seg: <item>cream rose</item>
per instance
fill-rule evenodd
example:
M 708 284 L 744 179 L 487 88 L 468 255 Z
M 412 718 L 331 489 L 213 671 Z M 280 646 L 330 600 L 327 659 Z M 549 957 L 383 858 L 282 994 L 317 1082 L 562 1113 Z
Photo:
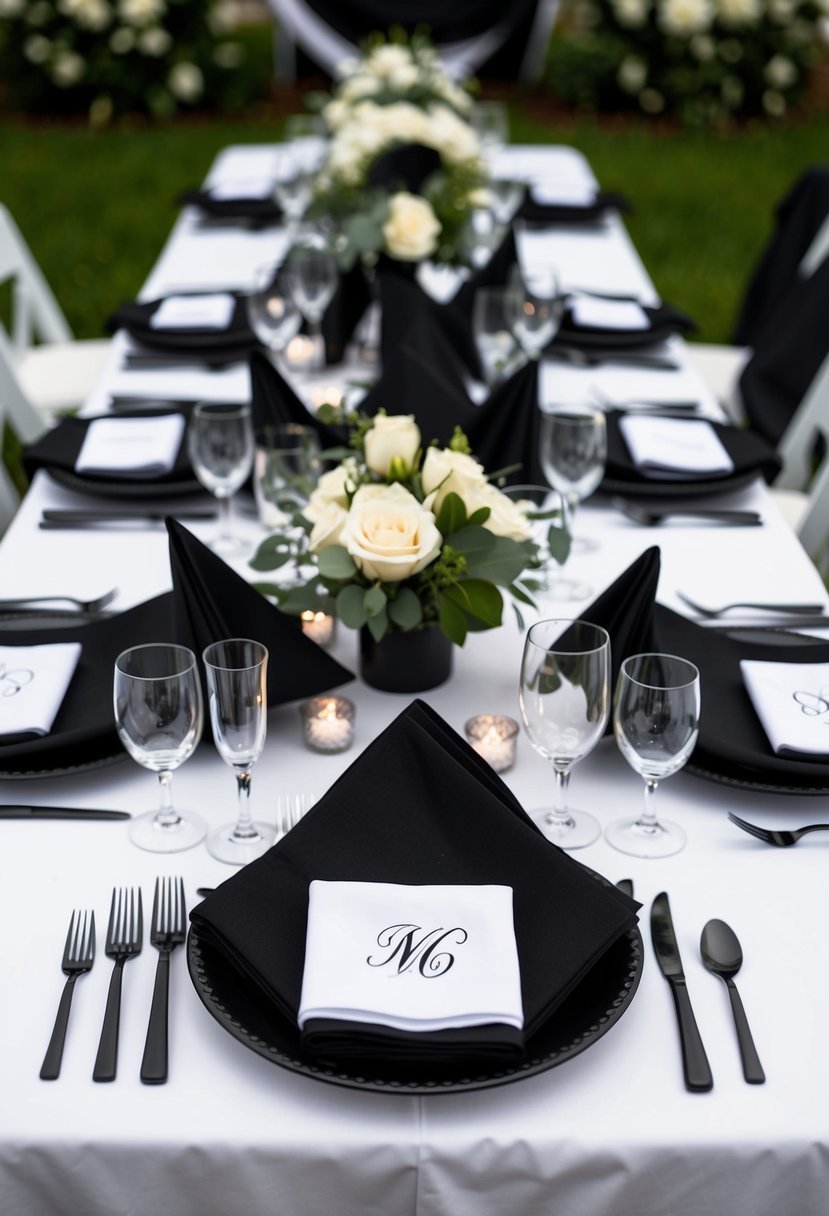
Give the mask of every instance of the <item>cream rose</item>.
M 490 507 L 490 516 L 482 526 L 494 534 L 520 542 L 531 538 L 531 528 L 525 512 L 521 505 L 508 497 L 488 482 L 470 503 L 466 501 L 467 511 L 471 513 L 481 507 Z
M 413 415 L 396 415 L 388 416 L 381 414 L 375 418 L 374 424 L 364 437 L 364 451 L 366 463 L 370 470 L 382 477 L 390 477 L 392 461 L 398 461 L 408 469 L 413 465 L 421 440 L 421 435 Z
M 354 459 L 349 457 L 333 469 L 320 476 L 305 508 L 302 513 L 309 522 L 316 523 L 325 509 L 333 503 L 345 510 L 348 505 L 348 487 L 356 484 L 357 467 Z
M 483 466 L 470 455 L 450 450 L 431 447 L 427 451 L 422 470 L 422 481 L 424 492 L 429 498 L 429 505 L 436 515 L 449 492 L 457 493 L 467 506 L 488 484 Z
M 391 257 L 405 261 L 418 261 L 431 255 L 437 248 L 441 225 L 437 219 L 431 206 L 426 200 L 405 192 L 399 192 L 390 198 L 389 215 L 382 229 L 386 248 Z
M 310 552 L 319 553 L 330 545 L 341 544 L 342 533 L 347 517 L 347 510 L 335 502 L 328 502 L 317 511 L 314 525 L 310 534 L 308 543 Z
M 366 577 L 385 582 L 401 581 L 420 571 L 439 555 L 443 539 L 435 524 L 434 517 L 403 487 L 397 484 L 387 487 L 374 486 L 361 488 L 355 495 L 343 527 L 340 541 Z

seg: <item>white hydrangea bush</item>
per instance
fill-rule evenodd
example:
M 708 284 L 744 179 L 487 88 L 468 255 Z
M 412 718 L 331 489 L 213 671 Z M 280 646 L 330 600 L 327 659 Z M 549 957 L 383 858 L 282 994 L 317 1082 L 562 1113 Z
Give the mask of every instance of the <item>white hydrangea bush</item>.
M 813 67 L 826 55 L 829 42 L 829 0 L 569 0 L 570 35 L 551 56 L 550 78 L 556 91 L 567 100 L 599 109 L 634 109 L 649 115 L 674 114 L 689 122 L 702 124 L 726 118 L 759 115 L 780 119 L 805 95 Z
M 239 9 L 234 0 L 0 0 L 0 72 L 10 105 L 26 112 L 86 113 L 93 125 L 103 125 L 116 115 L 135 112 L 161 117 L 197 107 L 220 107 L 232 75 L 243 61 L 243 47 L 231 37 L 239 22 Z

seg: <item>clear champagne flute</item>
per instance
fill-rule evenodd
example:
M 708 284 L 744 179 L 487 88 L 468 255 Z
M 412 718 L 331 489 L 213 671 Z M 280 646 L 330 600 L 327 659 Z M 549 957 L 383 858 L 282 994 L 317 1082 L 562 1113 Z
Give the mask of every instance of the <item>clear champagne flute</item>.
M 220 509 L 220 533 L 211 544 L 214 550 L 228 555 L 244 552 L 247 546 L 241 539 L 233 535 L 231 528 L 231 497 L 245 482 L 252 471 L 254 456 L 254 439 L 251 417 L 251 407 L 246 404 L 230 404 L 215 402 L 200 402 L 194 407 L 188 428 L 188 448 L 190 461 L 197 478 L 205 488 L 217 498 Z
M 203 726 L 203 704 L 196 657 L 190 649 L 172 644 L 157 643 L 137 646 L 124 651 L 115 660 L 113 698 L 116 727 L 120 740 L 131 757 L 139 764 L 158 775 L 160 794 L 160 809 L 137 817 L 130 822 L 129 835 L 134 844 L 151 852 L 176 852 L 195 846 L 205 837 L 206 825 L 199 816 L 174 809 L 171 788 L 173 771 L 192 755 L 201 738 Z
M 607 437 L 604 411 L 595 406 L 561 406 L 542 412 L 540 434 L 540 460 L 544 474 L 550 485 L 564 493 L 571 519 L 571 534 L 578 505 L 598 488 L 604 475 L 607 456 Z M 583 553 L 597 548 L 595 541 L 577 538 L 573 541 Z
M 557 274 L 552 270 L 524 273 L 516 266 L 511 270 L 508 286 L 512 329 L 519 344 L 529 358 L 537 360 L 558 332 L 563 313 L 563 304 Z
M 479 206 L 470 209 L 459 231 L 458 238 L 458 247 L 462 258 L 473 271 L 484 268 L 504 240 L 507 229 L 506 225 L 498 221 L 494 210 L 488 206 Z
M 322 367 L 325 360 L 324 344 L 321 325 L 325 312 L 334 296 L 338 283 L 338 268 L 336 255 L 320 247 L 295 248 L 289 256 L 286 268 L 288 289 L 295 304 L 308 324 L 309 332 L 315 347 L 315 366 Z
M 598 838 L 601 827 L 593 815 L 568 807 L 567 796 L 571 768 L 593 749 L 603 736 L 609 715 L 610 638 L 604 629 L 589 622 L 560 619 L 539 621 L 530 628 L 525 641 L 520 678 L 519 703 L 524 728 L 534 749 L 552 764 L 557 782 L 554 806 L 529 812 L 547 837 L 563 848 L 572 849 L 586 846 Z
M 255 271 L 253 287 L 246 300 L 247 312 L 249 323 L 257 339 L 275 355 L 282 352 L 301 327 L 302 318 L 290 294 L 282 269 L 282 263 L 261 266 Z
M 653 804 L 659 781 L 679 771 L 690 757 L 697 740 L 700 708 L 700 685 L 698 668 L 690 661 L 671 655 L 649 653 L 628 657 L 622 665 L 614 697 L 613 717 L 614 731 L 619 749 L 628 763 L 646 781 L 642 814 L 612 822 L 606 830 L 606 839 L 611 846 L 624 853 L 642 858 L 665 857 L 681 851 L 687 841 L 683 829 L 671 821 L 657 819 Z
M 326 155 L 328 141 L 326 124 L 321 115 L 308 112 L 286 116 L 283 130 L 284 148 L 291 163 L 299 168 L 312 174 L 317 173 L 321 168 Z
M 207 679 L 210 718 L 215 746 L 224 762 L 234 769 L 237 783 L 238 817 L 235 823 L 228 823 L 210 833 L 207 843 L 208 851 L 219 860 L 232 864 L 244 864 L 265 852 L 275 840 L 275 827 L 252 819 L 249 806 L 252 768 L 261 755 L 266 738 L 267 692 L 266 682 L 268 651 L 261 643 L 247 639 L 227 639 L 208 646 L 203 653 Z
M 289 246 L 294 242 L 298 230 L 313 195 L 315 174 L 299 162 L 288 159 L 279 163 L 274 182 L 274 195 L 282 210 L 285 221 Z

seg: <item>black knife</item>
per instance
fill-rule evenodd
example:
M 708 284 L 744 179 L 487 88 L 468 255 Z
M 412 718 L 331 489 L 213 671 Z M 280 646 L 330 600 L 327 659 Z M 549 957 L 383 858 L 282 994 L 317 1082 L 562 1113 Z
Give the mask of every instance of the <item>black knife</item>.
M 677 943 L 667 894 L 663 892 L 655 897 L 651 911 L 651 932 L 653 945 L 659 965 L 670 986 L 677 1013 L 686 1088 L 694 1093 L 712 1090 L 713 1079 L 709 1063 L 691 1005 Z
M 29 806 L 12 804 L 0 806 L 0 818 L 11 819 L 80 819 L 103 820 L 122 820 L 132 818 L 127 811 L 93 808 L 78 808 L 51 806 Z

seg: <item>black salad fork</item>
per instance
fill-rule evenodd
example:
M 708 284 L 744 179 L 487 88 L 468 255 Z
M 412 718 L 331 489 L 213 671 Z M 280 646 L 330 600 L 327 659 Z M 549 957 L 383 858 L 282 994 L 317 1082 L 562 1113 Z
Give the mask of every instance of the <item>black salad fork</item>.
M 748 822 L 729 812 L 729 820 L 741 829 L 766 843 L 779 847 L 788 847 L 794 845 L 805 835 L 815 831 L 829 830 L 829 824 L 810 824 L 797 829 L 767 829 Z
M 140 1076 L 144 1084 L 159 1084 L 166 1081 L 168 1069 L 169 962 L 172 951 L 186 939 L 186 912 L 183 879 L 156 879 L 153 906 L 150 942 L 159 952 L 150 1016 Z
M 114 960 L 101 1035 L 92 1080 L 102 1082 L 115 1080 L 117 1066 L 122 976 L 124 963 L 139 954 L 142 948 L 143 932 L 143 915 L 141 889 L 114 888 L 112 897 L 105 949 L 106 955 Z
M 39 1075 L 42 1080 L 54 1080 L 59 1076 L 75 981 L 81 975 L 91 970 L 94 963 L 96 940 L 94 912 L 73 912 L 65 943 L 61 967 L 67 978 L 62 992 L 52 1036 Z

